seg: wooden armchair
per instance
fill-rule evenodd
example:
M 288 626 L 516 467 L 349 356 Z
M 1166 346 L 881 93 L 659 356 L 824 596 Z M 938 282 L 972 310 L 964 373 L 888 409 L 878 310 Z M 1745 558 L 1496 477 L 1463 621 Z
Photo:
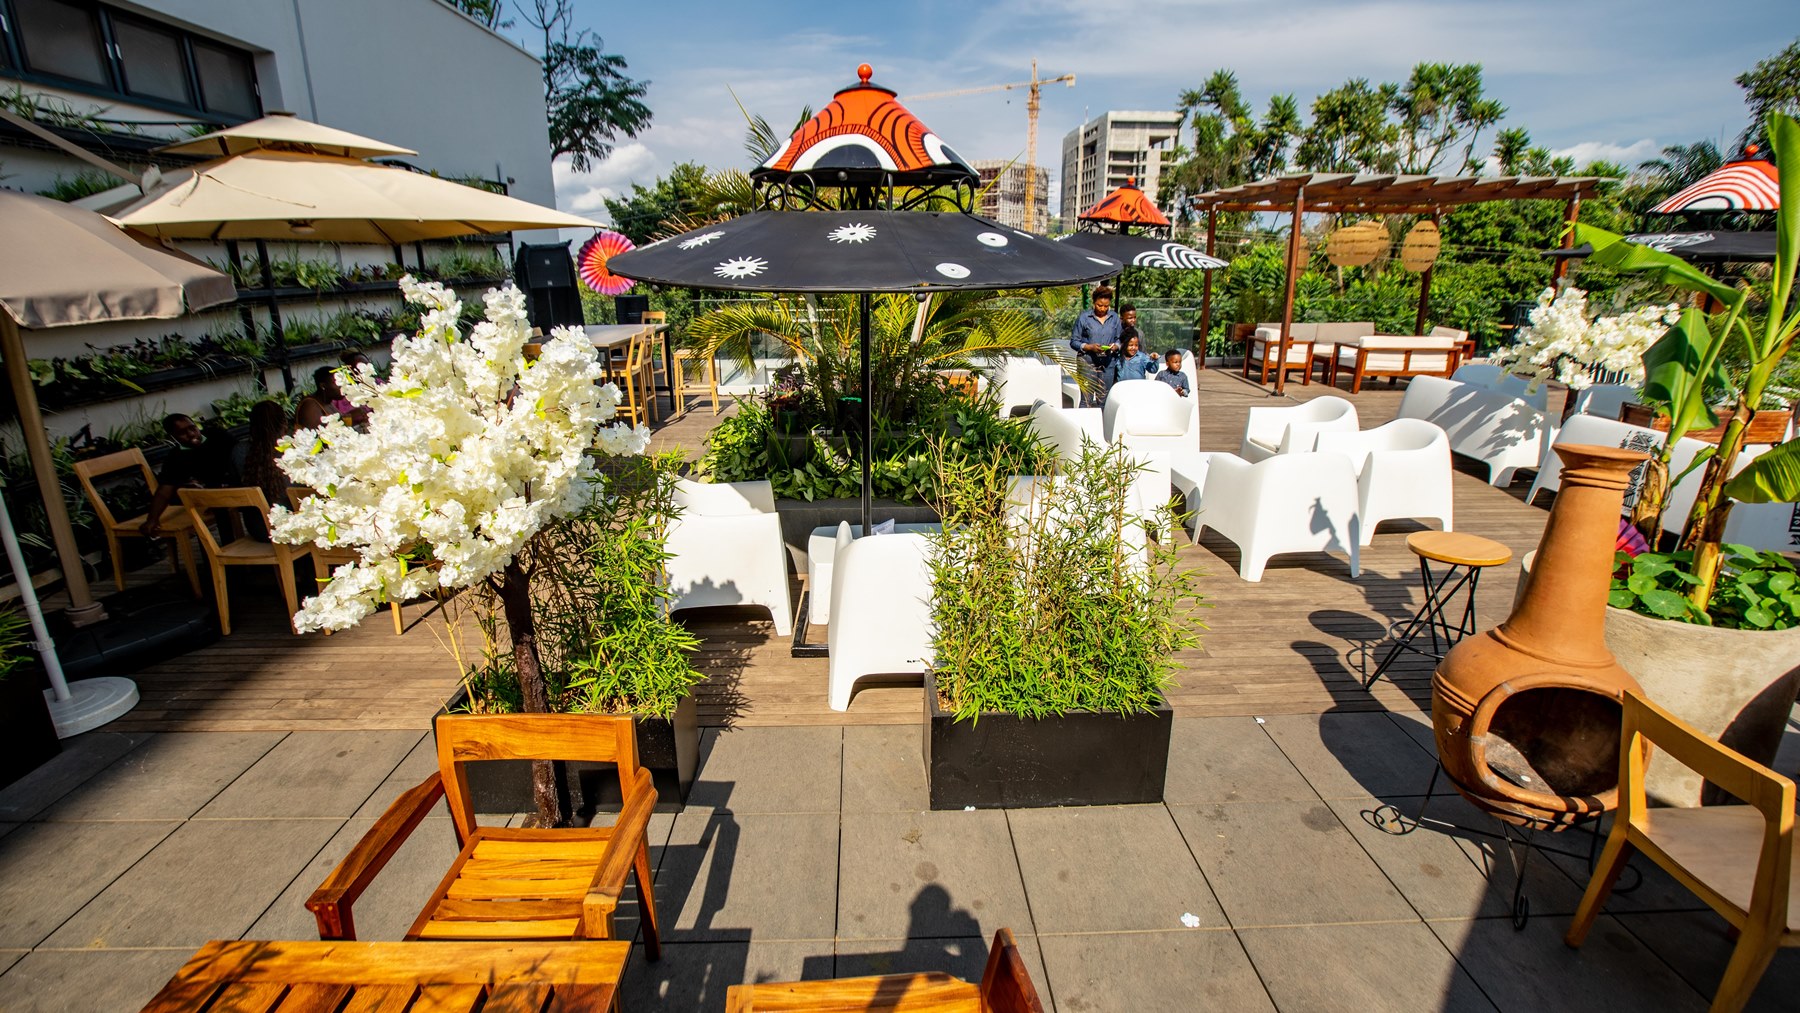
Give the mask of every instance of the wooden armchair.
M 269 506 L 259 487 L 220 489 L 181 489 L 178 495 L 195 521 L 193 526 L 207 557 L 211 571 L 218 617 L 223 635 L 230 635 L 230 605 L 226 573 L 229 566 L 270 566 L 275 569 L 285 602 L 289 630 L 293 630 L 292 617 L 299 609 L 293 564 L 310 555 L 311 549 L 257 540 L 241 534 L 222 545 L 204 519 L 209 509 L 232 510 L 244 509 L 257 511 L 267 525 Z
M 973 984 L 939 972 L 803 982 L 742 984 L 728 989 L 727 1013 L 774 1013 L 778 1011 L 891 1011 L 897 1013 L 1043 1013 L 1043 1008 L 1009 928 L 997 930 L 981 983 Z
M 125 590 L 125 581 L 120 539 L 145 537 L 142 527 L 148 514 L 139 515 L 122 521 L 118 520 L 96 487 L 94 479 L 134 469 L 140 472 L 150 494 L 153 498 L 159 485 L 141 450 L 133 448 L 75 463 L 73 470 L 102 525 L 107 540 L 117 590 Z M 199 598 L 202 592 L 197 570 L 193 541 L 193 517 L 185 507 L 173 506 L 164 510 L 161 520 L 163 536 L 175 541 L 179 560 L 170 560 L 177 572 L 185 568 L 194 597 Z
M 1736 753 L 1637 694 L 1628 692 L 1623 701 L 1619 804 L 1613 827 L 1564 941 L 1579 948 L 1610 893 L 1630 852 L 1640 850 L 1725 918 L 1741 934 L 1710 1008 L 1716 1013 L 1741 1010 L 1779 946 L 1800 946 L 1800 922 L 1793 914 L 1800 899 L 1794 868 L 1795 783 Z M 1647 808 L 1643 777 L 1646 763 L 1640 739 L 1648 739 L 1668 758 L 1685 766 L 1747 804 L 1694 808 Z
M 657 799 L 649 770 L 638 765 L 633 722 L 628 718 L 591 715 L 532 714 L 528 715 L 443 715 L 435 721 L 439 769 L 395 801 L 305 903 L 316 919 L 321 939 L 355 939 L 352 905 L 442 797 L 450 810 L 460 852 L 405 938 L 424 940 L 612 939 L 613 916 L 628 874 L 635 871 L 646 952 L 652 961 L 660 957 L 660 941 L 645 829 Z M 465 771 L 468 762 L 500 759 L 575 760 L 617 763 L 624 803 L 617 821 L 610 827 L 536 829 L 477 826 Z

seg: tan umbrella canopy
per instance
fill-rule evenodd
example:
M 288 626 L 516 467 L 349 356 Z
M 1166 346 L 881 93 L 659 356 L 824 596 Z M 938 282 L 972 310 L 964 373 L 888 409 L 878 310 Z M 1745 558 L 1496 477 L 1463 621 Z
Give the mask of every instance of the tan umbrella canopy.
M 160 153 L 212 157 L 226 157 L 254 150 L 273 148 L 355 158 L 416 155 L 415 151 L 309 121 L 287 113 L 276 113 L 265 117 L 157 148 Z
M 514 198 L 402 168 L 379 165 L 358 159 L 261 148 L 195 167 L 113 216 L 121 224 L 147 234 L 170 239 L 219 240 L 253 239 L 395 245 L 467 235 L 530 229 L 597 228 L 596 222 Z
M 33 387 L 19 327 L 42 328 L 100 322 L 168 318 L 233 300 L 237 293 L 229 277 L 188 256 L 129 235 L 99 215 L 43 198 L 0 190 L 0 351 L 19 413 L 20 425 L 71 600 L 71 617 L 79 622 L 103 617 L 87 585 Z M 87 679 L 70 687 L 63 678 L 11 534 L 10 521 L 4 522 L 5 541 L 53 684 L 52 714 L 62 735 L 103 724 L 136 703 L 136 690 L 127 679 Z

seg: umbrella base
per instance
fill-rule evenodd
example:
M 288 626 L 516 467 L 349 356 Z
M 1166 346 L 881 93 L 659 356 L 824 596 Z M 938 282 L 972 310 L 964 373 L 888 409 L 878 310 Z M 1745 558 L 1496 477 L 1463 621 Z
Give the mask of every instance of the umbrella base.
M 98 677 L 69 683 L 70 699 L 59 701 L 54 698 L 54 691 L 46 689 L 45 693 L 58 738 L 67 738 L 103 726 L 130 711 L 140 700 L 134 681 L 120 677 Z

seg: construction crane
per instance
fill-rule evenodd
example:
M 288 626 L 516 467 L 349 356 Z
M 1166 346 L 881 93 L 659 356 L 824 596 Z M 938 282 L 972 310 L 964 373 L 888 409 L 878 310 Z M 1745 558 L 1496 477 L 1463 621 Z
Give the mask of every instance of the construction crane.
M 1032 79 L 1028 81 L 984 86 L 907 96 L 901 101 L 912 101 L 941 98 L 1023 88 L 1029 89 L 1027 106 L 1028 120 L 1027 166 L 1024 199 L 1025 208 L 1024 221 L 1025 231 L 1035 231 L 1035 201 L 1037 158 L 1037 134 L 1041 86 L 1061 82 L 1072 88 L 1076 82 L 1076 75 L 1072 73 L 1050 78 L 1039 78 L 1035 57 L 1032 61 Z

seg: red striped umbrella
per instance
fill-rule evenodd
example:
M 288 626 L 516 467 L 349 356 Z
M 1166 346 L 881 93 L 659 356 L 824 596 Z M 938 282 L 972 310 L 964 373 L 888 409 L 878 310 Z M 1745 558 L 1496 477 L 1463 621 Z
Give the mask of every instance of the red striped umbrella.
M 1748 157 L 1729 163 L 1655 206 L 1651 213 L 1665 214 L 1712 211 L 1774 211 L 1780 208 L 1780 199 L 1777 168 L 1768 161 Z M 1753 156 L 1756 150 L 1754 146 L 1746 150 L 1746 156 Z
M 612 296 L 622 295 L 634 286 L 635 280 L 612 273 L 608 265 L 612 257 L 634 250 L 634 245 L 629 238 L 619 233 L 604 230 L 597 233 L 581 247 L 576 258 L 578 270 L 584 282 L 593 290 L 603 295 Z

